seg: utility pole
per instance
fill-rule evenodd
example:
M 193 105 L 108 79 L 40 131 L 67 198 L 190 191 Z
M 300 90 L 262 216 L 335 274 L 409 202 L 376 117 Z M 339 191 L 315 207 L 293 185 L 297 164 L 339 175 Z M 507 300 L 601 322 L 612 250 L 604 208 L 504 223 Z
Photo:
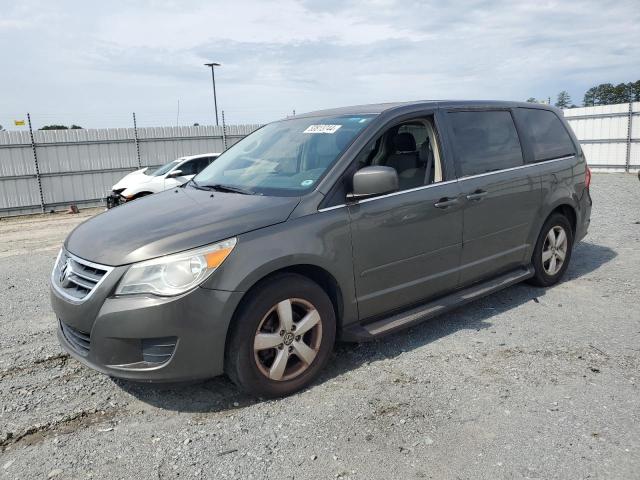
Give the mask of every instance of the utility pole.
M 134 135 L 134 139 L 136 150 L 138 164 L 138 168 L 142 168 L 141 162 L 140 149 L 139 144 L 139 140 L 137 126 L 136 115 L 134 111 L 132 115 L 133 115 Z
M 30 113 L 27 113 L 28 124 L 29 128 L 30 137 L 35 169 L 35 176 L 36 176 L 39 193 L 40 204 L 42 213 L 45 213 L 45 205 L 41 177 L 38 160 L 37 156 L 36 145 L 33 132 L 31 120 Z
M 212 80 L 213 89 L 214 103 L 216 122 L 216 126 L 219 126 L 218 115 L 217 103 L 216 92 L 215 77 L 214 68 L 217 67 L 221 66 L 221 63 L 212 62 L 210 63 L 205 63 L 204 65 L 211 68 Z

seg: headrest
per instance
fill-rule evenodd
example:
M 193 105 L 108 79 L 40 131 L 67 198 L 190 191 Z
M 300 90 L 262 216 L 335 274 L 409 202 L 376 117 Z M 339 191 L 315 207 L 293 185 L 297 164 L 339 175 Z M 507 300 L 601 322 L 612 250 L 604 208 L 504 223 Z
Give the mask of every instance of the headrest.
M 396 152 L 412 152 L 416 151 L 416 142 L 412 134 L 408 132 L 403 132 L 395 135 L 393 142 L 394 148 Z
M 422 144 L 419 151 L 419 156 L 420 160 L 426 163 L 428 160 L 431 153 L 431 150 L 430 141 L 428 137 Z

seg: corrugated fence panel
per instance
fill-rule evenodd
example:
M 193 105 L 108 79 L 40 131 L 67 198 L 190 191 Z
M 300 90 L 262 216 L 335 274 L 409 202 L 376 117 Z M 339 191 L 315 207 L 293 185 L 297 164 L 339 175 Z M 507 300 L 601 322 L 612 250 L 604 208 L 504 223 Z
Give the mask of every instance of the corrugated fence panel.
M 589 118 L 581 119 L 568 119 L 569 122 L 577 137 L 581 140 L 604 139 L 621 139 L 626 138 L 628 126 L 628 116 L 622 117 Z
M 97 204 L 123 175 L 139 167 L 134 128 L 88 129 L 45 131 L 34 131 L 34 137 L 38 158 L 45 208 L 62 208 L 70 203 Z M 589 163 L 597 168 L 612 170 L 640 168 L 640 101 L 632 104 L 631 129 L 631 142 L 627 142 L 629 134 L 629 104 L 612 105 L 569 109 L 564 111 L 565 116 L 581 142 Z M 137 129 L 141 166 L 157 166 L 182 156 L 212 152 L 223 152 L 225 135 L 227 148 L 261 125 L 228 125 L 223 133 L 223 127 L 209 126 L 159 127 Z M 0 216 L 12 215 L 40 211 L 40 198 L 29 132 L 13 132 L 0 132 Z
M 33 151 L 31 145 L 24 146 L 20 145 L 15 145 L 6 147 L 0 144 L 0 178 L 5 177 L 27 175 L 31 175 L 35 174 L 35 166 L 33 158 Z
M 595 168 L 601 168 L 606 167 L 618 169 L 624 169 L 626 156 L 626 144 L 622 143 L 598 143 L 596 144 L 583 144 L 582 147 L 587 160 L 588 164 Z
M 0 216 L 6 215 L 6 210 L 17 209 L 21 207 L 27 207 L 34 206 L 40 209 L 40 203 L 38 187 L 36 177 L 24 178 L 6 179 L 0 178 Z
M 640 102 L 636 102 L 632 105 L 632 115 L 630 115 L 629 104 L 623 104 L 578 108 L 565 110 L 564 115 L 581 143 L 589 164 L 597 170 L 621 171 L 638 169 L 640 162 L 638 150 L 640 139 Z
M 214 138 L 193 138 L 176 139 L 145 141 L 141 142 L 141 149 L 142 165 L 161 165 L 179 157 L 203 153 L 212 153 L 224 151 L 222 139 Z
M 112 186 L 127 173 L 139 168 L 134 128 L 119 128 L 115 129 L 89 129 L 34 131 L 45 210 L 64 208 L 72 203 L 84 205 L 98 205 L 109 192 Z M 141 166 L 158 166 L 179 157 L 210 152 L 222 152 L 224 148 L 223 135 L 226 135 L 227 147 L 261 126 L 257 125 L 230 125 L 224 133 L 222 126 L 198 126 L 145 128 L 137 129 Z M 41 211 L 39 192 L 32 146 L 29 132 L 0 132 L 0 217 Z
M 636 169 L 640 169 L 640 143 L 634 143 L 631 145 L 630 160 L 630 167 L 635 170 Z
M 99 200 L 103 199 L 109 192 L 113 184 L 122 178 L 123 173 L 119 171 L 106 171 L 104 172 L 99 172 L 43 177 L 42 182 L 45 201 L 46 205 L 67 205 L 78 201 Z

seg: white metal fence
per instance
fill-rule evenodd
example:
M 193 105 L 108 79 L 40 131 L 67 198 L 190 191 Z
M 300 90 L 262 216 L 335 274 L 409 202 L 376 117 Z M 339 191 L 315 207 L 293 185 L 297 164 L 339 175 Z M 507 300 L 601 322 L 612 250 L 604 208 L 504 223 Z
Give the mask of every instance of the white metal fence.
M 640 102 L 569 109 L 564 111 L 565 116 L 579 140 L 585 153 L 588 163 L 592 169 L 603 171 L 636 171 L 640 169 Z
M 0 217 L 46 211 L 63 208 L 72 203 L 86 206 L 102 204 L 112 185 L 128 172 L 146 166 L 157 166 L 184 155 L 222 151 L 256 129 L 259 125 L 233 125 L 222 127 L 209 126 L 64 130 L 24 132 L 0 132 Z M 594 170 L 631 171 L 640 169 L 640 101 L 636 103 L 568 109 L 563 112 L 582 145 L 590 165 Z
M 24 132 L 0 132 L 0 217 L 41 212 L 64 208 L 71 204 L 86 206 L 95 206 L 103 204 L 103 200 L 115 183 L 128 172 L 147 166 L 158 166 L 181 156 L 212 152 L 220 152 L 256 129 L 259 125 L 231 125 L 223 127 L 208 126 L 140 128 L 59 130 Z

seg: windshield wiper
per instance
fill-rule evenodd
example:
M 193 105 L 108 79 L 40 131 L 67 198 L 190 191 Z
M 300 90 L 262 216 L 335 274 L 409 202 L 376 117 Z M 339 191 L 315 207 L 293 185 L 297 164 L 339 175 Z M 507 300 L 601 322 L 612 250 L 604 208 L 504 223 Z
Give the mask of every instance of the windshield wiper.
M 237 187 L 229 185 L 219 184 L 206 185 L 195 184 L 194 186 L 199 189 L 208 190 L 214 190 L 224 192 L 229 192 L 242 194 L 247 195 L 254 195 L 257 193 L 250 190 Z

